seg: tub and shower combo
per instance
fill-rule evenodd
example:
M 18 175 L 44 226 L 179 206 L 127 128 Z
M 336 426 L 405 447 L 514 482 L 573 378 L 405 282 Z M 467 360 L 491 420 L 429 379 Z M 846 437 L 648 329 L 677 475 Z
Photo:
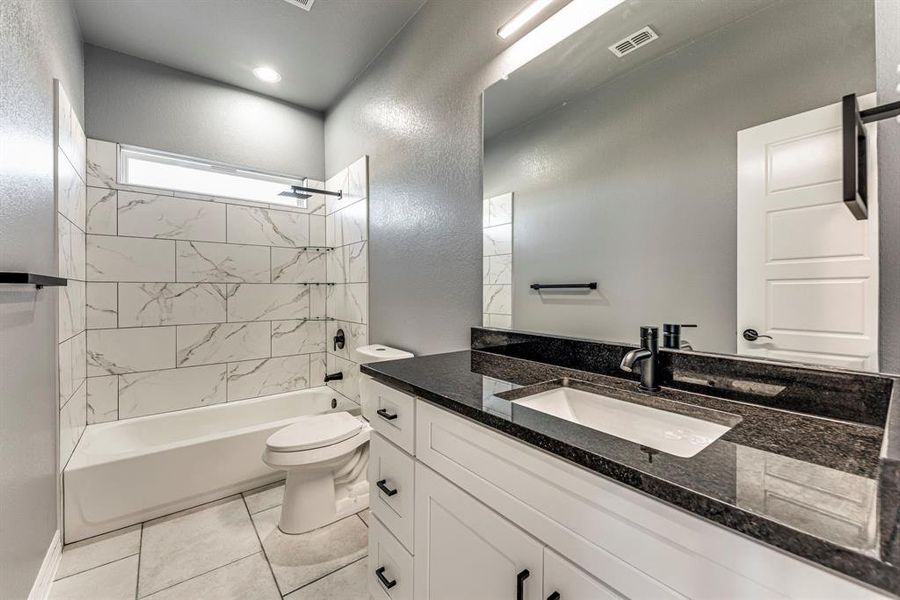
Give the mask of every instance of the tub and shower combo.
M 261 458 L 267 439 L 275 432 L 305 416 L 344 411 L 359 415 L 359 407 L 325 386 L 253 399 L 88 426 L 64 471 L 65 542 L 69 543 L 175 512 L 282 479 L 285 475 L 266 466 Z

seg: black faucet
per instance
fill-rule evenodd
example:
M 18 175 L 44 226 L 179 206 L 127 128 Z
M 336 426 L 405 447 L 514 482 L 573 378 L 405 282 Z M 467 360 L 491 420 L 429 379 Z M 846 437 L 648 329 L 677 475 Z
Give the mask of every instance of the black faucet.
M 335 380 L 342 380 L 343 378 L 343 373 L 341 372 L 336 372 L 338 373 L 327 374 L 325 375 L 324 380 L 325 383 Z
M 641 347 L 627 353 L 621 361 L 620 368 L 627 372 L 633 372 L 636 365 L 640 372 L 640 380 L 639 389 L 643 391 L 652 392 L 660 391 L 657 379 L 658 373 L 658 328 L 651 326 L 643 326 L 640 330 Z

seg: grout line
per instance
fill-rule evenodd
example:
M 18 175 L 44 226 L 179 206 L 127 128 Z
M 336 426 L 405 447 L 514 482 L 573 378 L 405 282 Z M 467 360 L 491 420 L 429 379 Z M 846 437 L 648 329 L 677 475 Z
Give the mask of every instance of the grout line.
M 139 595 L 140 573 L 141 559 L 142 553 L 143 537 L 144 523 L 141 523 L 139 533 L 138 557 L 137 574 L 136 572 L 135 591 L 134 598 L 137 599 Z
M 251 525 L 259 543 L 264 560 L 265 560 L 276 586 L 276 590 L 283 596 L 281 588 L 272 566 L 261 538 L 252 514 L 246 501 L 246 498 L 242 492 L 241 496 L 244 506 L 250 520 Z
M 366 555 L 357 559 L 323 575 L 292 590 L 284 595 L 283 597 L 309 586 L 359 562 L 368 558 L 368 550 Z
M 139 555 L 139 551 L 138 553 L 133 553 L 99 564 L 65 576 L 54 580 L 53 583 L 55 583 L 69 579 L 83 574 L 121 561 Z
M 262 553 L 261 551 L 256 551 L 249 554 L 245 555 L 203 572 L 154 591 L 151 593 L 144 596 L 137 596 L 137 598 L 151 598 L 155 595 L 163 591 L 168 590 L 187 582 L 209 574 L 232 565 L 243 560 Z

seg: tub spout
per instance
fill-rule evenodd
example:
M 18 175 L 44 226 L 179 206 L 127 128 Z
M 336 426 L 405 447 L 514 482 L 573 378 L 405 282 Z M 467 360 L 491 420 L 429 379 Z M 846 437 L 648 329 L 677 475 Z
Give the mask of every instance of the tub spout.
M 325 375 L 324 380 L 325 383 L 335 380 L 342 380 L 343 378 L 343 373 L 341 372 L 336 372 L 338 373 L 327 374 Z

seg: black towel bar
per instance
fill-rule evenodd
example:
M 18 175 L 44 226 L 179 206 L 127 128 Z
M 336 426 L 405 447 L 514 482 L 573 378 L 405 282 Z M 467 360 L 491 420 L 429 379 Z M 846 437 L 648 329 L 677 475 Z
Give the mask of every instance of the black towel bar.
M 535 283 L 530 285 L 530 288 L 535 290 L 548 289 L 589 289 L 593 290 L 598 288 L 597 282 L 590 282 L 588 283 L 580 283 L 558 284 L 545 284 Z

